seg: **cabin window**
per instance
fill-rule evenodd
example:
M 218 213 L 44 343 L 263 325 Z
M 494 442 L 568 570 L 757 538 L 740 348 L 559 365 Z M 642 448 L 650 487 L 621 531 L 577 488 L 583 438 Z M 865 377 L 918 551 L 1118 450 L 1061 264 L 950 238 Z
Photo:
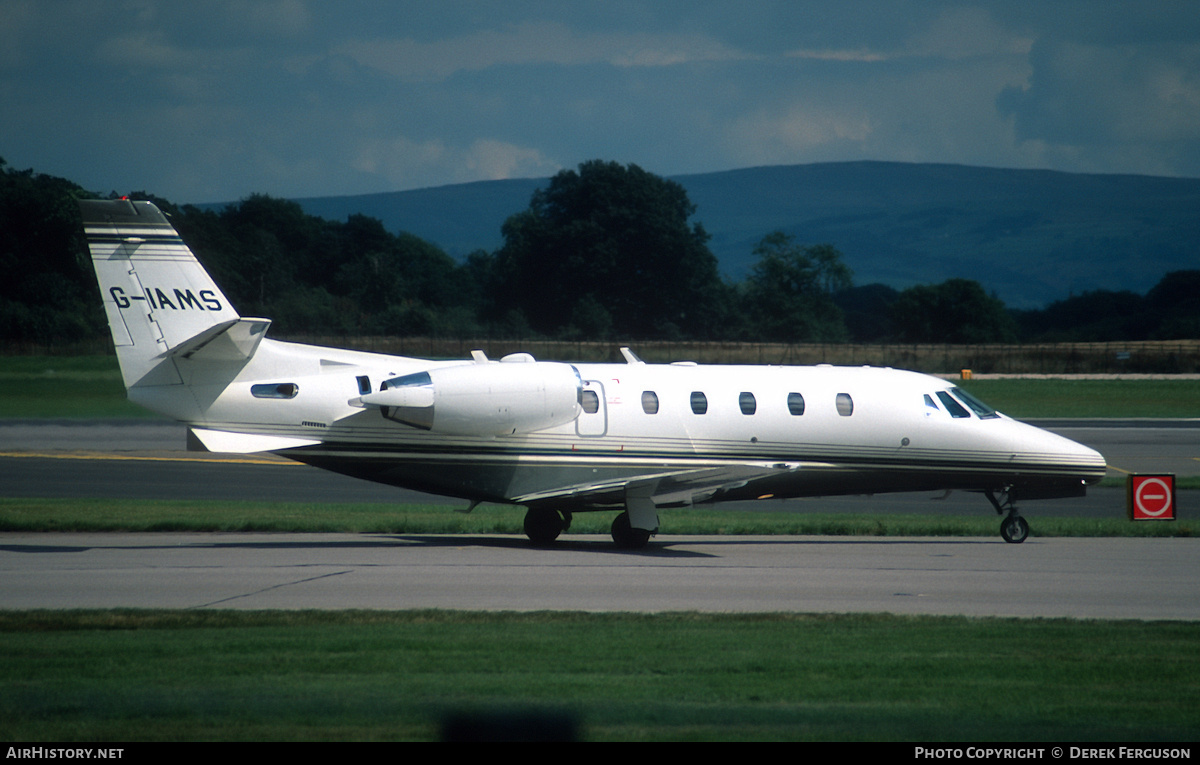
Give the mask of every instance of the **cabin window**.
M 970 413 L 946 391 L 940 391 L 936 394 L 948 412 L 955 418 L 970 418 Z
M 599 399 L 597 393 L 591 390 L 582 390 L 580 399 L 583 411 L 588 414 L 596 414 L 599 410 Z
M 643 410 L 646 414 L 657 414 L 659 410 L 659 400 L 657 394 L 652 391 L 644 391 L 641 396 L 641 402 Z
M 795 392 L 790 392 L 787 397 L 787 401 L 788 409 L 791 415 L 798 416 L 803 415 L 805 410 L 805 402 L 802 394 Z
M 951 393 L 959 400 L 976 413 L 976 415 L 982 419 L 998 418 L 1000 415 L 992 408 L 983 402 L 973 396 L 961 388 L 956 387 L 951 389 Z
M 852 397 L 847 393 L 839 393 L 836 397 L 836 407 L 838 414 L 844 417 L 852 416 L 854 407 Z
M 690 401 L 691 408 L 694 414 L 701 415 L 707 413 L 707 399 L 704 393 L 699 391 L 691 392 Z
M 251 392 L 252 396 L 260 398 L 285 399 L 290 399 L 295 397 L 298 393 L 298 385 L 294 383 L 273 383 L 269 384 L 259 384 L 251 386 Z
M 365 395 L 371 393 L 371 384 L 369 376 L 358 376 L 357 378 L 359 393 Z
M 752 392 L 743 392 L 739 394 L 739 405 L 741 412 L 745 415 L 753 415 L 756 411 L 756 399 Z

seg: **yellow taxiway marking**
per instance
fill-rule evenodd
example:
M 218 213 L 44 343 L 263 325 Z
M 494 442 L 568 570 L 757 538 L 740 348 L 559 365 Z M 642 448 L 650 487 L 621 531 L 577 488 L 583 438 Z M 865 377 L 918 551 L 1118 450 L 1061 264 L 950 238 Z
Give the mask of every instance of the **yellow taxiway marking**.
M 128 455 L 100 452 L 21 452 L 0 452 L 1 458 L 29 458 L 106 461 L 151 461 L 174 462 L 202 462 L 232 464 L 285 465 L 296 465 L 301 464 L 289 460 L 248 457 L 212 457 L 194 456 L 162 457 L 139 455 Z

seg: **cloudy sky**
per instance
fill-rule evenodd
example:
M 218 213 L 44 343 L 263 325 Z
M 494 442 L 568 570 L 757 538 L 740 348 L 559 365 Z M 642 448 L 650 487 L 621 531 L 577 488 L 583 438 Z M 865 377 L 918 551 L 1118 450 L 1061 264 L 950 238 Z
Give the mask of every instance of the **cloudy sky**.
M 671 0 L 436 2 L 273 0 L 0 0 L 0 156 L 12 167 L 67 177 L 97 192 L 148 190 L 179 203 L 234 200 L 255 192 L 291 197 L 369 193 L 511 177 L 542 177 L 592 158 L 634 163 L 663 176 L 762 165 L 867 159 L 1200 177 L 1200 5 L 1192 1 L 1020 0 L 786 2 Z

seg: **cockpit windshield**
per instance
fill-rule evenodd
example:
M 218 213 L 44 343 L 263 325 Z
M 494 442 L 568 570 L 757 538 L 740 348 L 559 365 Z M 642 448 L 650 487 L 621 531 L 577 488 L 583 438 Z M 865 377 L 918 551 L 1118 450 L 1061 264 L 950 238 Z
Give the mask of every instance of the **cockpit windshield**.
M 940 411 L 937 401 L 941 401 L 941 406 L 952 417 L 956 419 L 969 419 L 972 411 L 980 419 L 990 419 L 1000 417 L 999 413 L 989 406 L 960 388 L 954 387 L 948 391 L 944 390 L 935 392 L 936 399 L 929 394 L 924 394 L 925 410 L 926 416 L 931 416 Z
M 953 418 L 970 418 L 970 413 L 961 404 L 946 391 L 938 391 L 937 394 L 943 405 Z
M 955 397 L 969 408 L 981 419 L 986 419 L 997 418 L 1000 416 L 998 412 L 969 393 L 959 387 L 955 387 L 950 390 Z

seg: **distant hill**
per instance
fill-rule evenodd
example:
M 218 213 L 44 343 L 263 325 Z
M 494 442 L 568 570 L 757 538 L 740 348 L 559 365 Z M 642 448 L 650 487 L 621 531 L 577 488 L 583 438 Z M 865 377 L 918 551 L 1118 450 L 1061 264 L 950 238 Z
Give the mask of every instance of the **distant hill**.
M 752 248 L 766 234 L 779 228 L 805 243 L 830 243 L 842 251 L 859 285 L 880 282 L 898 288 L 956 277 L 975 279 L 1013 308 L 1035 308 L 1072 294 L 1098 289 L 1146 291 L 1170 271 L 1198 267 L 1200 236 L 1200 179 L 1081 174 L 929 164 L 854 162 L 764 167 L 675 177 L 697 207 L 696 217 L 712 236 L 710 245 L 728 276 L 740 280 L 753 263 Z M 549 179 L 523 179 L 465 184 L 392 193 L 297 200 L 308 213 L 339 221 L 356 212 L 380 219 L 390 231 L 409 231 L 460 258 L 475 249 L 493 250 L 502 243 L 501 226 L 508 216 L 527 208 L 532 193 Z

